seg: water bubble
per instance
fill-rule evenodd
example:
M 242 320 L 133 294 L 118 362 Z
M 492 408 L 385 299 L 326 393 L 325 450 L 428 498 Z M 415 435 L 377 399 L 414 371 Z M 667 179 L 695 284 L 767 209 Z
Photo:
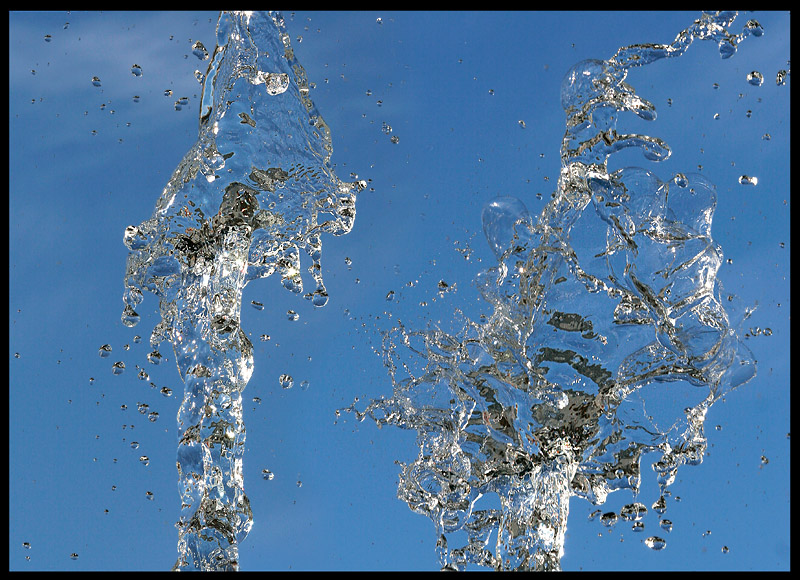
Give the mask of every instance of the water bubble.
M 650 548 L 654 550 L 663 550 L 666 546 L 666 541 L 659 537 L 655 536 L 651 536 L 644 540 L 645 545 Z
M 289 83 L 289 76 L 285 73 L 268 73 L 265 80 L 267 93 L 272 96 L 284 93 L 288 89 Z
M 687 187 L 688 183 L 688 180 L 685 174 L 681 173 L 677 173 L 674 177 L 674 181 L 677 186 L 683 188 Z
M 292 375 L 284 374 L 279 375 L 279 382 L 283 389 L 287 389 L 292 388 L 294 383 Z
M 119 375 L 123 373 L 125 369 L 125 364 L 121 361 L 117 361 L 119 362 L 115 362 L 112 366 L 112 373 L 116 375 Z
M 267 469 L 263 469 L 262 472 L 262 476 L 264 480 L 270 481 L 274 478 L 274 474 L 269 470 Z
M 99 352 L 99 356 L 105 358 L 109 356 L 109 355 L 112 351 L 112 347 L 108 344 L 105 344 L 100 347 Z
M 763 76 L 760 72 L 756 71 L 752 71 L 747 75 L 747 79 L 748 83 L 754 86 L 761 86 L 763 80 Z
M 101 87 L 101 82 L 99 77 L 95 76 L 92 77 L 92 82 L 93 86 L 97 87 Z
M 142 69 L 140 65 L 136 64 L 134 64 L 131 69 L 131 73 L 135 76 L 137 77 L 141 77 L 142 75 Z
M 753 186 L 757 185 L 758 181 L 758 177 L 753 177 L 746 175 L 741 175 L 738 180 L 740 184 L 745 185 L 753 185 Z

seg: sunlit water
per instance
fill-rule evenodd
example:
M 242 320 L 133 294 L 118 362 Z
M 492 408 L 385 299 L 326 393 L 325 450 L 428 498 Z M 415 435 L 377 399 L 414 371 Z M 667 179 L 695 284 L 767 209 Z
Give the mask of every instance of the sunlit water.
M 398 495 L 413 511 L 428 516 L 435 526 L 441 568 L 464 570 L 470 563 L 497 569 L 559 570 L 572 495 L 599 505 L 615 490 L 626 489 L 638 494 L 644 454 L 652 463 L 662 494 L 646 504 L 636 501 L 600 518 L 608 526 L 620 518 L 636 523 L 650 508 L 662 515 L 667 508 L 667 490 L 681 465 L 701 463 L 707 445 L 703 423 L 708 408 L 724 394 L 755 376 L 754 357 L 739 340 L 738 328 L 750 313 L 722 288 L 716 277 L 724 255 L 710 233 L 717 198 L 714 184 L 698 173 L 682 173 L 662 179 L 649 169 L 630 167 L 610 172 L 607 161 L 615 152 L 628 148 L 640 150 L 646 160 L 658 162 L 669 157 L 670 147 L 655 136 L 627 133 L 619 122 L 633 114 L 645 120 L 656 120 L 656 109 L 625 82 L 629 69 L 681 54 L 696 40 L 716 42 L 722 58 L 732 57 L 742 39 L 764 33 L 757 21 L 748 21 L 738 34 L 729 32 L 737 13 L 705 13 L 669 45 L 638 45 L 622 48 L 608 60 L 584 60 L 567 72 L 560 91 L 567 125 L 561 148 L 561 173 L 553 199 L 535 221 L 519 198 L 501 197 L 490 201 L 482 211 L 483 229 L 498 265 L 478 274 L 475 282 L 493 314 L 477 322 L 464 318 L 462 332 L 451 334 L 437 328 L 411 329 L 399 324 L 385 335 L 383 351 L 393 384 L 392 396 L 349 409 L 361 418 L 416 431 L 419 454 L 401 467 Z M 667 543 L 653 535 L 643 544 L 661 550 Z
M 329 130 L 310 98 L 305 71 L 295 58 L 280 13 L 235 12 L 221 14 L 217 26 L 217 44 L 204 77 L 198 138 L 173 173 L 156 204 L 152 218 L 126 229 L 124 240 L 129 250 L 125 282 L 123 322 L 132 327 L 141 319 L 137 311 L 146 290 L 158 296 L 161 318 L 150 336 L 151 362 L 161 360 L 160 345 L 165 339 L 172 345 L 180 375 L 185 384 L 183 401 L 179 411 L 177 465 L 182 512 L 179 522 L 178 557 L 175 570 L 238 570 L 238 546 L 251 529 L 253 517 L 244 488 L 242 465 L 245 440 L 242 393 L 253 372 L 253 347 L 240 326 L 242 290 L 249 281 L 277 274 L 283 286 L 322 307 L 328 298 L 321 272 L 322 235 L 346 235 L 354 225 L 356 193 L 366 184 L 340 182 L 329 165 L 332 144 Z M 304 291 L 302 269 L 310 273 L 313 287 Z M 193 52 L 200 58 L 208 56 L 204 47 L 195 45 Z
M 403 466 L 397 494 L 416 512 L 429 516 L 435 525 L 442 569 L 465 569 L 469 563 L 499 569 L 559 570 L 572 495 L 599 505 L 616 489 L 639 490 L 642 457 L 659 457 L 653 464 L 661 490 L 648 509 L 664 513 L 668 488 L 682 464 L 701 464 L 706 445 L 703 420 L 711 403 L 755 375 L 755 361 L 736 333 L 748 313 L 716 281 L 723 253 L 710 234 L 716 199 L 715 186 L 699 173 L 681 173 L 662 180 L 651 170 L 633 167 L 610 172 L 607 161 L 615 152 L 632 147 L 656 163 L 670 156 L 669 146 L 654 136 L 626 133 L 617 123 L 631 114 L 655 121 L 656 109 L 625 82 L 629 69 L 683 53 L 695 39 L 715 41 L 723 58 L 732 57 L 743 38 L 764 32 L 755 20 L 746 23 L 739 34 L 729 33 L 737 13 L 705 14 L 670 44 L 623 47 L 611 59 L 580 62 L 566 74 L 561 93 L 566 122 L 560 178 L 553 199 L 535 221 L 519 198 L 500 197 L 487 204 L 482 213 L 483 231 L 498 263 L 475 279 L 493 314 L 476 322 L 464 318 L 461 333 L 398 326 L 384 336 L 384 353 L 394 389 L 390 397 L 368 403 L 357 415 L 418 432 L 419 456 Z M 213 55 L 196 45 L 193 54 L 210 60 L 203 81 L 198 140 L 178 165 L 158 200 L 153 217 L 124 232 L 129 253 L 122 322 L 134 327 L 145 290 L 158 296 L 161 318 L 151 334 L 151 362 L 160 360 L 163 340 L 171 343 L 185 388 L 179 415 L 177 465 L 182 509 L 175 570 L 238 570 L 238 547 L 254 522 L 241 475 L 245 435 L 241 395 L 253 371 L 253 348 L 240 326 L 242 290 L 249 281 L 278 274 L 284 287 L 323 307 L 328 299 L 320 268 L 322 234 L 345 235 L 354 225 L 356 195 L 366 184 L 341 182 L 330 168 L 331 133 L 310 99 L 306 74 L 295 58 L 279 13 L 221 13 Z M 619 517 L 637 524 L 649 506 L 637 501 L 600 518 L 609 526 Z M 664 548 L 665 540 L 653 535 L 643 542 L 654 550 Z M 302 269 L 309 271 L 314 289 L 304 291 Z

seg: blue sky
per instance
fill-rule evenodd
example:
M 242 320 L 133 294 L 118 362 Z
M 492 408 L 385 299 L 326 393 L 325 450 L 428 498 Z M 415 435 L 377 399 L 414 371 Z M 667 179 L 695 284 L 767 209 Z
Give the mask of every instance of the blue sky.
M 417 452 L 412 433 L 360 423 L 334 410 L 390 392 L 391 384 L 380 357 L 379 329 L 400 318 L 409 325 L 449 319 L 455 308 L 481 310 L 471 279 L 494 260 L 480 230 L 480 209 L 494 195 L 515 195 L 537 215 L 555 187 L 565 119 L 558 100 L 561 79 L 570 66 L 586 58 L 609 58 L 621 45 L 669 42 L 698 16 L 682 12 L 438 12 L 284 12 L 296 54 L 315 86 L 310 95 L 333 132 L 333 166 L 343 181 L 354 175 L 370 183 L 358 199 L 356 224 L 350 235 L 324 239 L 322 265 L 330 300 L 322 310 L 284 290 L 273 277 L 255 282 L 244 290 L 242 324 L 255 346 L 255 372 L 244 394 L 247 437 L 245 484 L 256 522 L 240 553 L 242 569 L 437 570 L 433 525 L 396 499 L 397 461 L 411 460 Z M 175 562 L 179 503 L 175 465 L 175 418 L 182 390 L 171 352 L 158 367 L 147 362 L 149 332 L 158 319 L 155 299 L 145 297 L 140 325 L 131 330 L 120 323 L 125 262 L 124 228 L 148 218 L 174 167 L 196 138 L 200 87 L 193 74 L 208 65 L 191 54 L 195 40 L 213 50 L 217 13 L 11 12 L 10 17 L 9 379 L 9 567 L 13 570 L 165 570 Z M 790 76 L 782 87 L 774 81 L 779 70 L 789 68 L 790 18 L 787 12 L 740 14 L 732 30 L 755 17 L 767 32 L 743 42 L 734 58 L 721 60 L 714 45 L 698 42 L 683 56 L 632 72 L 628 82 L 657 107 L 659 119 L 645 128 L 671 145 L 673 157 L 653 169 L 663 178 L 699 167 L 718 188 L 718 204 L 712 232 L 729 260 L 718 273 L 725 289 L 758 308 L 745 326 L 771 330 L 745 339 L 759 363 L 758 377 L 710 409 L 705 425 L 710 447 L 702 465 L 679 471 L 668 513 L 674 529 L 664 533 L 652 511 L 645 520 L 646 530 L 667 539 L 667 549 L 655 553 L 621 523 L 609 530 L 586 516 L 596 508 L 573 497 L 563 567 L 567 569 L 789 569 Z M 655 477 L 646 468 L 639 500 L 649 505 L 655 497 Z M 600 508 L 610 512 L 631 500 L 621 491 Z M 749 85 L 745 77 L 755 69 L 765 76 L 762 86 Z M 277 376 L 291 373 L 296 386 L 282 390 Z M 440 279 L 458 289 L 438 299 Z M 738 184 L 742 174 L 759 177 L 756 187 Z M 111 374 L 116 360 L 126 363 L 123 375 Z M 109 358 L 97 355 L 104 343 L 113 347 Z M 298 322 L 285 319 L 288 308 L 300 313 Z M 182 96 L 190 100 L 179 112 L 173 105 Z M 140 381 L 137 364 L 150 376 Z

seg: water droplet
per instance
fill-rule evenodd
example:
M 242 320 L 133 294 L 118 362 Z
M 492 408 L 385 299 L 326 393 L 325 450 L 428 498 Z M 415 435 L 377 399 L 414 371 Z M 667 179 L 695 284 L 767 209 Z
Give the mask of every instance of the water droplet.
M 270 340 L 270 335 L 264 334 L 260 336 L 260 340 L 263 342 L 266 342 Z
M 46 34 L 44 37 L 44 40 L 47 42 L 51 42 L 52 38 L 50 34 Z
M 254 300 L 252 302 L 251 300 L 251 305 L 257 310 L 261 311 L 264 307 L 263 303 L 258 302 Z
M 526 124 L 524 120 L 519 120 L 518 122 L 519 124 L 523 129 L 526 128 Z
M 727 546 L 723 546 L 721 550 L 723 554 L 725 554 L 729 552 L 729 548 Z
M 167 88 L 164 92 L 164 96 L 166 96 L 168 97 L 172 95 L 172 90 L 168 89 Z
M 160 364 L 162 360 L 162 356 L 159 351 L 155 350 L 154 351 L 148 354 L 147 357 L 149 362 L 156 365 Z
M 647 513 L 647 509 L 645 505 L 638 502 L 627 504 L 620 509 L 620 517 L 628 521 L 638 521 Z
M 298 488 L 302 487 L 302 481 L 300 480 L 297 481 L 297 486 Z
M 93 86 L 97 87 L 101 87 L 101 82 L 99 77 L 95 76 L 92 77 L 92 82 Z
M 151 412 L 148 416 L 149 421 L 152 422 L 156 422 L 159 416 L 159 413 L 157 412 Z
M 31 544 L 28 542 L 24 542 L 23 541 L 22 546 L 27 549 L 31 549 Z
M 137 77 L 141 77 L 142 75 L 142 69 L 140 65 L 136 64 L 134 64 L 131 69 L 131 73 L 135 76 Z
M 392 131 L 392 127 L 386 123 L 384 122 L 382 123 L 382 127 L 381 129 L 384 134 L 389 135 Z
M 615 512 L 606 512 L 600 517 L 600 522 L 607 527 L 611 527 L 617 523 L 618 517 Z
M 666 540 L 656 536 L 652 536 L 644 540 L 645 545 L 650 548 L 654 550 L 663 550 L 666 546 Z
M 298 313 L 291 309 L 287 311 L 287 319 L 290 321 L 297 321 L 300 317 Z
M 130 305 L 126 305 L 121 316 L 121 320 L 124 325 L 130 327 L 137 325 L 140 320 L 140 316 Z
M 673 525 L 671 521 L 672 520 L 664 519 L 659 522 L 660 527 L 666 531 L 667 532 L 671 532 Z
M 149 380 L 149 376 L 145 371 L 144 369 L 140 369 L 138 376 L 139 379 L 144 381 Z
M 137 402 L 137 407 L 138 411 L 142 414 L 146 414 L 149 408 L 149 405 L 145 403 L 139 402 L 138 404 Z
M 771 136 L 769 133 L 765 133 L 762 137 L 762 140 L 766 140 L 767 141 L 771 140 Z
M 666 509 L 666 501 L 664 496 L 660 496 L 659 499 L 654 502 L 652 506 L 651 506 L 653 510 L 659 514 L 665 513 Z
M 769 463 L 769 461 L 767 457 L 762 455 L 761 457 L 761 461 L 762 465 L 765 465 Z
M 125 364 L 121 361 L 117 361 L 119 362 L 115 362 L 112 366 L 112 373 L 116 375 L 119 375 L 123 373 L 125 369 Z
M 146 491 L 146 499 L 151 501 L 154 499 L 154 495 L 153 492 L 150 491 Z
M 763 334 L 766 336 L 770 336 L 772 335 L 772 331 L 771 328 L 768 327 L 763 330 Z
M 138 449 L 139 445 L 140 444 L 136 441 L 134 441 L 130 443 L 130 447 L 133 449 Z
M 688 180 L 684 173 L 677 173 L 674 178 L 674 180 L 675 184 L 679 187 L 684 188 L 688 186 Z
M 283 389 L 287 389 L 292 388 L 293 384 L 293 379 L 291 375 L 285 374 L 281 374 L 279 378 L 279 382 Z
M 172 394 L 172 390 L 168 387 L 162 387 L 160 391 L 165 397 L 170 397 Z
M 786 70 L 781 69 L 777 72 L 776 77 L 776 85 L 781 86 L 785 85 L 787 74 L 788 74 Z
M 192 47 L 192 53 L 200 60 L 205 60 L 209 58 L 209 53 L 201 41 L 196 41 Z
M 754 86 L 760 86 L 763 81 L 763 76 L 760 72 L 756 71 L 752 71 L 747 75 L 747 79 L 748 83 Z
M 747 175 L 743 175 L 739 177 L 739 183 L 743 185 L 753 185 L 753 186 L 757 185 L 758 181 L 758 177 L 752 177 Z
M 105 358 L 109 356 L 109 355 L 112 351 L 112 347 L 108 344 L 105 344 L 100 347 L 99 352 L 99 356 Z
M 272 480 L 274 478 L 274 474 L 271 471 L 267 469 L 263 469 L 262 472 L 263 479 L 264 479 L 268 481 Z
M 144 466 L 148 466 L 149 464 L 149 457 L 144 455 L 143 455 L 139 458 L 140 461 Z
M 300 388 L 305 391 L 306 390 L 309 388 L 309 381 L 307 380 L 303 380 L 300 384 Z
M 80 557 L 79 556 L 77 553 L 72 553 L 71 552 L 70 557 L 72 560 L 76 560 Z
M 395 144 L 399 143 L 399 137 L 395 135 L 393 135 L 390 139 L 391 143 Z
M 378 17 L 377 19 L 376 17 L 376 22 L 378 25 L 382 25 L 383 21 L 382 22 L 382 18 Z
M 396 293 L 392 290 L 387 293 L 386 298 L 385 296 L 386 301 L 392 301 L 394 298 L 395 294 Z
M 633 523 L 632 527 L 632 531 L 638 533 L 644 531 L 644 523 L 640 521 L 638 521 Z

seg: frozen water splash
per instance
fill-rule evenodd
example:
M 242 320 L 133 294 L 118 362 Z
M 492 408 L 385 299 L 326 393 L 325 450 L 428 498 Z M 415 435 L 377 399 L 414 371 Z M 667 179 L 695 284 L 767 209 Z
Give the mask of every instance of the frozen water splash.
M 155 355 L 162 340 L 171 342 L 185 389 L 178 416 L 179 436 L 177 459 L 182 510 L 179 522 L 177 570 L 238 570 L 238 546 L 252 527 L 252 515 L 243 484 L 242 463 L 245 439 L 241 394 L 253 371 L 253 347 L 240 326 L 242 290 L 249 281 L 278 273 L 285 288 L 302 294 L 301 255 L 306 253 L 314 289 L 304 294 L 316 306 L 324 306 L 328 298 L 321 272 L 322 234 L 346 235 L 354 224 L 356 195 L 366 184 L 340 182 L 329 165 L 332 141 L 327 125 L 308 96 L 309 88 L 304 69 L 295 59 L 281 15 L 273 12 L 222 12 L 217 25 L 217 44 L 204 77 L 198 138 L 173 173 L 156 204 L 154 215 L 139 225 L 126 228 L 124 240 L 129 252 L 125 280 L 123 323 L 131 327 L 139 322 L 137 310 L 146 290 L 159 297 L 161 319 L 149 338 Z
M 653 466 L 663 495 L 681 465 L 701 463 L 706 446 L 703 424 L 707 408 L 722 395 L 756 375 L 752 353 L 738 340 L 737 329 L 749 311 L 734 312 L 732 297 L 724 296 L 716 277 L 723 253 L 710 235 L 717 194 L 712 183 L 699 174 L 678 174 L 663 182 L 650 170 L 634 167 L 608 172 L 608 156 L 632 146 L 653 162 L 668 158 L 671 149 L 659 138 L 617 131 L 617 118 L 625 110 L 647 120 L 656 119 L 656 109 L 625 82 L 628 69 L 682 54 L 695 39 L 716 41 L 723 59 L 732 56 L 742 38 L 764 32 L 752 19 L 738 36 L 727 32 L 737 13 L 705 13 L 669 45 L 637 45 L 620 49 L 611 59 L 583 61 L 570 69 L 561 85 L 562 104 L 567 116 L 558 189 L 535 223 L 521 200 L 506 196 L 489 201 L 482 213 L 483 230 L 499 264 L 477 276 L 476 284 L 494 312 L 481 324 L 465 319 L 462 331 L 454 336 L 439 329 L 411 330 L 399 325 L 384 336 L 384 355 L 394 388 L 392 397 L 372 402 L 356 416 L 418 432 L 419 455 L 402 468 L 397 495 L 414 511 L 432 518 L 442 569 L 465 569 L 469 563 L 501 569 L 558 570 L 563 552 L 570 497 L 574 495 L 602 505 L 609 493 L 622 488 L 639 492 L 641 458 L 647 453 L 657 454 Z

